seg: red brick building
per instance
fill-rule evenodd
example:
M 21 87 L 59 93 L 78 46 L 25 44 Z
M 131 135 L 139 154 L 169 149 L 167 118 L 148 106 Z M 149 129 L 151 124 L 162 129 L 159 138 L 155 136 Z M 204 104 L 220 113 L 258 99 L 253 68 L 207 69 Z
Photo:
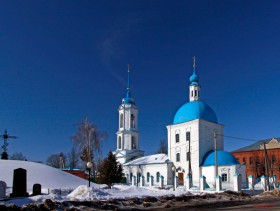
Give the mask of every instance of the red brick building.
M 262 175 L 266 175 L 265 162 L 265 158 L 264 143 L 265 143 L 267 151 L 269 167 L 268 165 L 268 174 L 269 176 L 276 175 L 276 180 L 280 180 L 280 138 L 271 138 L 273 139 L 268 139 L 259 141 L 254 144 L 239 149 L 232 152 L 232 153 L 238 160 L 241 164 L 245 164 L 246 166 L 246 172 L 247 178 L 249 175 L 253 175 L 255 177 L 261 177 Z
M 63 171 L 64 171 L 71 174 L 84 179 L 87 180 L 88 180 L 88 174 L 85 173 L 85 171 L 76 169 L 71 169 L 73 170 L 67 169 L 63 169 Z

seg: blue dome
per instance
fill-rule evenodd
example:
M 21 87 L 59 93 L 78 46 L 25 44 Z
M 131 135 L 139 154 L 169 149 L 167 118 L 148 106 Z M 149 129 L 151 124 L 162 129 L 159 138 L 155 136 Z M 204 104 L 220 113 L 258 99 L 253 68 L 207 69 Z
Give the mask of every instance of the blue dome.
M 198 85 L 199 78 L 198 75 L 195 74 L 195 72 L 190 76 L 189 80 L 191 85 Z
M 192 101 L 183 105 L 177 112 L 174 118 L 173 124 L 177 124 L 193 120 L 198 119 L 203 119 L 210 122 L 217 123 L 218 123 L 216 114 L 215 113 L 211 108 L 211 107 L 201 101 Z
M 130 92 L 128 91 L 126 96 L 127 97 L 123 98 L 123 104 L 135 104 L 134 100 L 131 96 Z
M 240 164 L 237 160 L 231 153 L 224 151 L 219 150 L 218 152 L 217 150 L 218 165 L 235 165 Z M 204 157 L 204 162 L 202 166 L 210 166 L 215 165 L 215 152 L 211 152 L 210 154 L 206 154 L 205 159 Z
M 126 97 L 126 98 L 123 99 L 123 104 L 134 104 L 134 100 L 131 98 Z

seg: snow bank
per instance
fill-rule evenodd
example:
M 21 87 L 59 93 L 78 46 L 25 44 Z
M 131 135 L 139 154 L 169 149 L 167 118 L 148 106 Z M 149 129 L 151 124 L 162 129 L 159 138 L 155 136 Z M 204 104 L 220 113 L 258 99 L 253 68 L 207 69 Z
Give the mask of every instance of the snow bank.
M 31 193 L 34 184 L 37 183 L 41 184 L 43 190 L 48 191 L 48 189 L 74 189 L 79 186 L 88 184 L 88 181 L 78 177 L 62 171 L 62 170 L 51 167 L 41 163 L 32 162 L 26 161 L 4 160 L 0 160 L 0 180 L 6 182 L 8 189 L 7 193 L 11 192 L 11 188 L 13 184 L 13 171 L 18 168 L 22 168 L 27 170 L 27 191 Z M 92 186 L 97 188 L 100 186 L 94 183 L 91 183 Z

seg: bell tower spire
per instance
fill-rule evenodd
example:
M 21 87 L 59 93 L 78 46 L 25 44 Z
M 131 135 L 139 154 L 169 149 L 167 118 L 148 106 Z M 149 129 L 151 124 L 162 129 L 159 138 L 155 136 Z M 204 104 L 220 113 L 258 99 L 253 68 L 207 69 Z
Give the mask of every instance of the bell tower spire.
M 135 104 L 134 100 L 131 96 L 130 87 L 130 66 L 128 63 L 127 80 L 127 86 L 126 97 L 122 99 L 122 104 L 120 105 L 118 110 L 119 114 L 119 125 L 117 133 L 117 148 L 115 152 L 116 157 L 118 161 L 122 164 L 127 162 L 135 158 L 143 156 L 144 152 L 140 150 L 139 143 L 138 119 L 138 109 Z
M 193 60 L 193 74 L 190 76 L 189 80 L 190 84 L 189 89 L 189 101 L 196 101 L 200 100 L 200 85 L 198 84 L 199 80 L 199 78 L 197 74 L 196 73 L 196 59 L 194 55 Z
M 127 87 L 127 96 L 131 97 L 130 96 L 130 64 L 126 65 L 128 66 L 128 74 Z
M 131 96 L 130 80 L 130 66 L 128 63 L 128 69 L 127 74 L 128 74 L 127 78 L 128 76 L 127 81 L 127 91 L 126 96 L 127 97 L 123 98 L 122 103 L 125 104 L 135 104 L 134 100 Z

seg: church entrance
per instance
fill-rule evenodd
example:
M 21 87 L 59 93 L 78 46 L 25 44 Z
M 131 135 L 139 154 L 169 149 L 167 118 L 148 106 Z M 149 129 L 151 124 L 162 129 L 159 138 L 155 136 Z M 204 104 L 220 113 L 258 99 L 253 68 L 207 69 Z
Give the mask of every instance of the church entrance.
M 184 184 L 184 173 L 178 173 L 178 184 L 179 186 L 183 186 Z

